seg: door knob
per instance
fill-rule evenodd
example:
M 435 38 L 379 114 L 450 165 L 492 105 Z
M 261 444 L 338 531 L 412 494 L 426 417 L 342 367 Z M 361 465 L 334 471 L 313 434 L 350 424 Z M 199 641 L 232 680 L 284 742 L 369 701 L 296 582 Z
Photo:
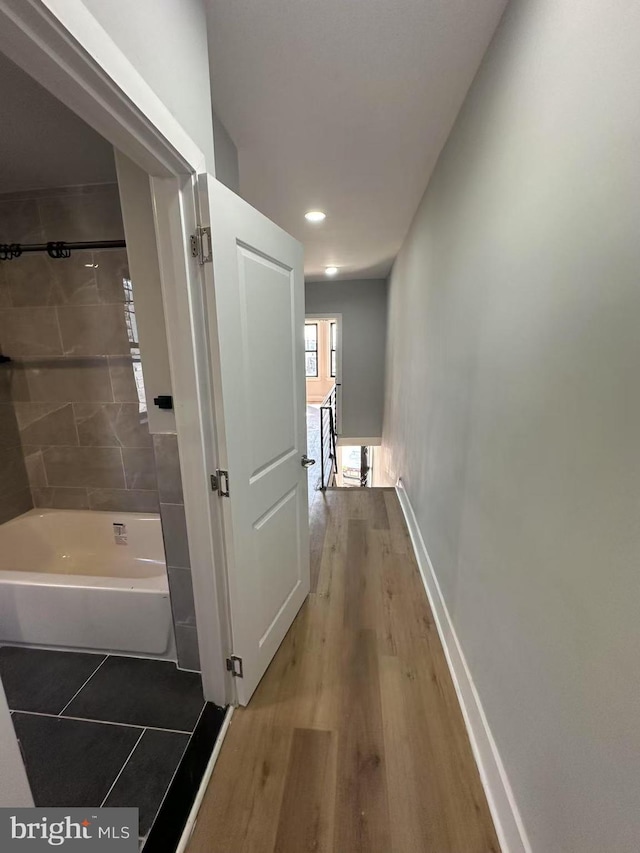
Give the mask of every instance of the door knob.
M 316 461 L 315 459 L 310 459 L 307 455 L 303 455 L 301 459 L 301 463 L 302 467 L 307 468 L 308 468 L 314 465 Z

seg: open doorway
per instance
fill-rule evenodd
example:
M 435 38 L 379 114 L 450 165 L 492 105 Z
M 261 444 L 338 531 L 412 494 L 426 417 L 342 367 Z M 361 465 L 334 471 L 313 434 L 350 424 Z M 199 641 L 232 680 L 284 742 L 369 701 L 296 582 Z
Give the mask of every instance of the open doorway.
M 336 482 L 336 486 L 345 488 L 364 487 L 371 487 L 373 483 L 373 462 L 375 449 L 371 446 L 361 445 L 340 445 L 337 449 Z
M 110 16 L 99 27 L 88 10 L 79 21 L 65 6 L 53 11 L 18 4 L 8 13 L 0 3 L 0 18 L 12 28 L 0 27 L 0 49 L 84 119 L 146 174 L 152 204 L 153 226 L 151 234 L 165 316 L 184 500 L 204 698 L 214 701 L 247 703 L 309 591 L 308 519 L 306 515 L 305 402 L 302 334 L 305 319 L 302 245 L 216 180 L 205 110 L 199 110 L 198 127 L 187 133 L 172 109 L 159 109 L 157 94 L 147 85 L 109 34 Z M 273 373 L 294 379 L 273 392 Z M 146 371 L 142 332 L 142 316 L 136 303 L 143 367 Z M 3 737 L 12 725 L 0 708 Z M 179 41 L 191 56 L 193 38 Z M 238 394 L 238 378 L 246 384 L 248 394 Z M 11 799 L 11 806 L 32 804 Z M 183 519 L 173 520 L 184 533 Z M 137 274 L 131 276 L 135 296 Z M 256 597 L 256 586 L 267 592 Z M 248 337 L 256 346 L 243 346 Z
M 323 316 L 307 315 L 305 319 L 305 362 L 307 421 L 307 455 L 315 460 L 316 464 L 308 469 L 308 488 L 310 506 L 313 501 L 316 491 L 334 484 L 337 462 L 337 441 L 340 433 L 339 392 L 341 385 L 341 314 Z
M 0 675 L 0 703 L 5 704 L 20 744 L 32 800 L 39 807 L 129 806 L 140 808 L 139 838 L 180 836 L 179 812 L 195 794 L 225 712 L 205 701 L 200 670 L 189 542 L 187 538 L 178 432 L 173 414 L 165 327 L 157 259 L 145 279 L 144 206 L 148 206 L 148 229 L 154 234 L 148 175 L 128 161 L 102 137 L 0 53 L 3 87 L 3 114 L 12 115 L 2 139 L 2 159 L 12 164 L 0 180 L 0 439 L 4 474 L 0 491 Z M 164 352 L 165 380 L 157 371 Z M 142 178 L 140 193 L 131 169 Z

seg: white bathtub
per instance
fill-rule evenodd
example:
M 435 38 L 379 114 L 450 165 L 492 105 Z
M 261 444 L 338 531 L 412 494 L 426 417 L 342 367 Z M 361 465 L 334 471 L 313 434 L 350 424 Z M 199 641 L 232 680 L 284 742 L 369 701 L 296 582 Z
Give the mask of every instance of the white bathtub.
M 0 526 L 0 643 L 110 652 L 175 659 L 175 647 L 165 560 L 159 515 L 150 514 L 34 509 Z M 126 525 L 126 544 L 116 544 L 114 524 Z

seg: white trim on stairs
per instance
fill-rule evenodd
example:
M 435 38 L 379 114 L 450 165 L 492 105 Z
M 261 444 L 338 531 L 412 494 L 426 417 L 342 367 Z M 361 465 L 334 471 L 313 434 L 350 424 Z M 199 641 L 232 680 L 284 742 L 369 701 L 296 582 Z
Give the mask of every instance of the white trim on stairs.
M 396 485 L 396 489 L 410 535 L 418 565 L 444 650 L 484 789 L 503 853 L 533 853 L 504 767 L 490 729 L 478 694 L 459 642 L 421 533 L 412 505 L 400 479 Z

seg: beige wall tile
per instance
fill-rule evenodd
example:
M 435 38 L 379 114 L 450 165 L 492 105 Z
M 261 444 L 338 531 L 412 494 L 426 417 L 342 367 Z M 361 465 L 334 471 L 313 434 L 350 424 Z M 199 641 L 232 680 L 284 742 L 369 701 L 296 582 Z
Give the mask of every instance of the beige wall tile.
M 45 307 L 33 308 L 12 308 L 0 310 L 0 343 L 4 355 L 8 355 L 12 357 L 25 357 L 59 355 L 63 352 L 59 329 L 55 311 Z
M 50 259 L 43 253 L 36 254 L 26 254 L 19 258 L 8 262 L 0 263 L 1 268 L 4 272 L 7 292 L 10 298 L 10 304 L 15 307 L 42 306 L 53 304 L 52 298 L 55 284 L 52 280 L 49 267 Z
M 37 506 L 159 512 L 159 503 L 153 446 L 145 415 L 141 413 L 126 325 L 124 281 L 129 281 L 127 250 L 75 251 L 69 259 L 50 259 L 44 254 L 25 255 L 0 267 L 0 350 L 25 361 L 0 371 L 0 451 L 10 445 L 21 453 L 0 455 L 3 472 L 0 494 L 25 493 L 30 484 Z M 0 232 L 16 242 L 76 241 L 124 238 L 117 185 L 53 189 L 0 200 Z M 165 496 L 175 500 L 180 491 L 167 485 Z
M 99 265 L 95 271 L 100 301 L 105 304 L 112 303 L 123 303 L 125 299 L 123 280 L 130 280 L 127 250 L 104 250 L 94 252 L 94 261 Z
M 99 303 L 100 299 L 97 281 L 97 271 L 91 266 L 86 266 L 94 263 L 93 251 L 74 251 L 70 258 L 62 260 L 48 259 L 50 273 L 55 283 L 55 297 L 57 305 L 87 305 Z
M 125 300 L 123 280 L 129 278 L 128 264 L 126 250 L 106 250 L 102 251 L 74 251 L 69 259 L 51 259 L 45 253 L 27 254 L 15 261 L 0 263 L 0 307 L 22 307 L 76 305 L 123 304 Z
M 36 402 L 20 403 L 14 403 L 22 443 L 26 445 L 78 445 L 78 438 L 73 413 L 72 404 L 48 403 Z
M 130 351 L 130 345 L 128 340 L 123 305 L 72 306 L 58 307 L 57 312 L 64 354 L 85 356 L 98 355 L 127 355 Z
M 6 496 L 20 492 L 29 487 L 25 464 L 21 448 L 15 447 L 0 447 L 0 472 L 2 472 L 0 479 L 0 496 Z
M 130 356 L 124 357 L 109 357 L 109 367 L 114 398 L 115 402 L 138 402 L 139 399 L 133 371 L 133 363 Z
M 29 484 L 32 489 L 47 486 L 46 476 L 41 448 L 23 448 L 26 470 Z
M 38 487 L 32 489 L 33 502 L 35 507 L 42 508 L 69 509 L 89 509 L 89 503 L 86 489 L 82 488 L 64 488 Z
M 8 266 L 8 262 L 0 262 L 0 308 L 11 307 L 12 303 L 11 301 L 10 292 L 6 277 L 6 271 Z
M 156 491 L 113 489 L 89 489 L 88 493 L 89 499 L 89 508 L 93 510 L 130 512 L 157 513 L 159 509 L 158 496 Z
M 23 373 L 27 382 L 30 401 L 83 402 L 91 401 L 100 402 L 113 402 L 113 395 L 107 359 L 97 359 L 83 360 L 62 359 L 45 363 L 40 366 L 24 366 Z M 19 398 L 14 395 L 14 400 Z
M 86 446 L 151 447 L 152 442 L 145 415 L 140 414 L 138 403 L 77 403 L 73 406 L 80 444 Z
M 157 482 L 154 457 L 152 448 L 123 448 L 122 453 L 124 465 L 126 482 L 126 487 L 129 489 L 157 490 Z
M 0 371 L 0 400 L 4 402 L 13 401 L 26 401 L 30 400 L 30 393 L 24 366 L 16 362 L 2 364 Z
M 0 447 L 9 448 L 17 448 L 20 444 L 20 435 L 17 421 L 14 406 L 11 402 L 0 402 Z
M 47 479 L 49 486 L 71 487 L 124 488 L 125 484 L 120 448 L 56 447 L 43 450 L 43 457 Z
M 28 511 L 33 508 L 33 504 L 30 490 L 26 488 L 8 495 L 0 496 L 0 524 L 10 520 Z

